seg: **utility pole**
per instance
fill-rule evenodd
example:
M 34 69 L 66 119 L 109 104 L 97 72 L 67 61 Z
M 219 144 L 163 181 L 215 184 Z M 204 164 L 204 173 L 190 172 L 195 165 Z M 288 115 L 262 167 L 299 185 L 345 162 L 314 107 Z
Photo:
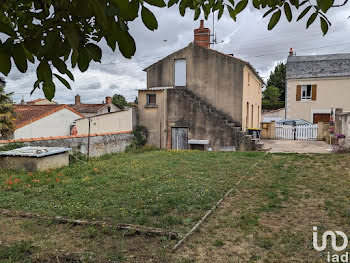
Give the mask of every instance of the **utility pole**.
M 89 162 L 90 150 L 90 131 L 91 125 L 90 127 L 91 123 L 90 125 L 91 121 L 89 116 L 88 119 L 88 141 L 87 156 L 87 162 Z

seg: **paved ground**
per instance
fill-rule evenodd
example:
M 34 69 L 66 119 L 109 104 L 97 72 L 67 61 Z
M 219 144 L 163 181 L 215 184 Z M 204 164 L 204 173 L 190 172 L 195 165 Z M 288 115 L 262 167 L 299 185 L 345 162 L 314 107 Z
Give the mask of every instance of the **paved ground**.
M 286 153 L 330 153 L 330 151 L 328 151 L 329 147 L 329 146 L 326 142 L 322 141 L 290 140 L 263 140 L 264 146 L 265 149 L 269 149 L 268 151 L 272 153 L 279 153 L 277 152 Z

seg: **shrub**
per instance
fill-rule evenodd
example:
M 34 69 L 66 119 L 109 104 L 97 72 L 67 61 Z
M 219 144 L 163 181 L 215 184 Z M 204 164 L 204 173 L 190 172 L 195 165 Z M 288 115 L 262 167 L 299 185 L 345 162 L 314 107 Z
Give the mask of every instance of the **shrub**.
M 0 151 L 9 151 L 14 149 L 19 148 L 26 146 L 24 143 L 12 143 L 5 145 L 1 147 L 0 146 Z

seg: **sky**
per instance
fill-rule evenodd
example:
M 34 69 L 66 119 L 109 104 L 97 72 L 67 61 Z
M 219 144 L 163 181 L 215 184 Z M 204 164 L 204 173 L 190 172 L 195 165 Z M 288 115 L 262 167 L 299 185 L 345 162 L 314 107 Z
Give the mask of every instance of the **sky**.
M 231 19 L 226 10 L 220 21 L 216 20 L 217 14 L 215 14 L 215 30 L 218 44 L 212 45 L 213 49 L 235 56 L 249 62 L 256 68 L 262 78 L 267 81 L 270 73 L 279 62 L 286 62 L 290 47 L 299 55 L 310 55 L 344 53 L 350 53 L 350 3 L 343 7 L 331 9 L 327 15 L 332 24 L 327 35 L 323 36 L 318 19 L 306 30 L 307 16 L 297 23 L 296 18 L 301 11 L 294 12 L 293 20 L 290 24 L 282 14 L 281 20 L 271 32 L 267 28 L 270 16 L 263 18 L 264 11 L 257 10 L 250 6 L 237 16 L 237 23 Z M 83 103 L 101 103 L 106 96 L 112 96 L 116 94 L 122 94 L 129 101 L 133 101 L 137 95 L 137 90 L 146 88 L 146 74 L 143 69 L 164 57 L 186 46 L 193 41 L 193 30 L 199 27 L 199 20 L 193 21 L 193 12 L 188 10 L 183 18 L 180 14 L 176 5 L 171 8 L 151 8 L 157 18 L 159 27 L 154 31 L 148 30 L 143 24 L 140 17 L 129 24 L 131 35 L 135 38 L 137 50 L 132 59 L 124 59 L 117 48 L 114 53 L 102 40 L 99 44 L 103 51 L 103 55 L 101 63 L 92 62 L 87 72 L 81 73 L 78 68 L 72 69 L 75 78 L 75 82 L 70 82 L 72 90 L 68 89 L 56 80 L 56 94 L 54 100 L 63 104 L 74 103 L 74 95 L 79 94 Z M 30 96 L 31 91 L 36 78 L 36 65 L 30 64 L 27 73 L 20 73 L 14 65 L 9 75 L 5 79 L 7 83 L 6 92 L 14 92 L 13 98 L 17 103 L 22 99 L 27 101 L 45 97 L 41 90 L 37 90 Z M 213 24 L 213 19 L 211 14 L 204 25 L 212 30 Z M 335 0 L 335 3 L 342 3 L 344 0 Z

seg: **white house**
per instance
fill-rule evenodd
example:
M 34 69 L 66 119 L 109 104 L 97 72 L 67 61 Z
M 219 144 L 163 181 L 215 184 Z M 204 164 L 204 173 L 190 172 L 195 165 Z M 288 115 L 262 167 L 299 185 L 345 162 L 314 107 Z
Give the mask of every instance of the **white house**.
M 45 137 L 49 137 L 66 136 L 71 134 L 71 130 L 73 126 L 75 120 L 81 118 L 85 116 L 74 110 L 66 105 L 50 104 L 52 105 L 14 105 L 15 112 L 20 115 L 15 122 L 15 129 L 13 139 L 24 139 Z

